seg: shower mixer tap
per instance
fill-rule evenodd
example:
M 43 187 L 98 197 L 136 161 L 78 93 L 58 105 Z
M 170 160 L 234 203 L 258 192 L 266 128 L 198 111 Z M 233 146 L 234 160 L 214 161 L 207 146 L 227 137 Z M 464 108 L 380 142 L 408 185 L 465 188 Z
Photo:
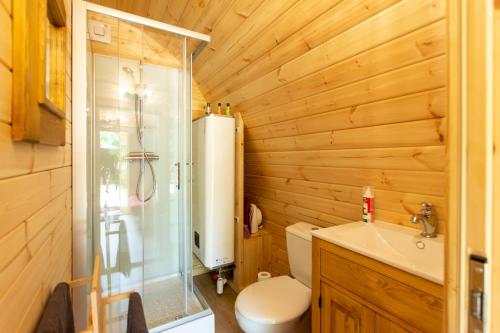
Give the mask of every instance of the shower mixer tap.
M 127 160 L 142 160 L 147 159 L 154 160 L 158 160 L 160 159 L 159 155 L 152 152 L 131 152 L 124 158 Z

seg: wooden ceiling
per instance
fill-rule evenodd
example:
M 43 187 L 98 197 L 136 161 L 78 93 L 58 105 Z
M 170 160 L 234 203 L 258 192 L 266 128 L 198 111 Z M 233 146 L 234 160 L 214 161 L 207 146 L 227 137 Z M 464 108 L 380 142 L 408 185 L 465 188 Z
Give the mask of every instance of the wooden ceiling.
M 177 0 L 173 1 L 163 0 L 147 0 L 143 1 L 129 0 L 94 0 L 90 1 L 104 6 L 113 8 L 160 21 L 171 24 L 177 24 L 179 19 L 183 13 L 189 1 L 187 0 Z M 204 4 L 200 4 L 197 8 L 203 9 Z
M 145 0 L 141 1 L 133 0 L 90 0 L 93 2 L 102 5 L 156 20 L 206 34 L 210 34 L 216 21 L 219 20 L 228 9 L 230 4 L 238 1 L 230 0 Z M 197 46 L 199 42 L 191 41 L 188 45 L 189 51 L 193 51 Z M 246 15 L 242 11 L 241 15 Z
M 279 67 L 278 59 L 267 59 L 270 52 L 297 31 L 313 23 L 309 30 L 323 27 L 321 22 L 315 22 L 320 16 L 340 3 L 340 0 L 316 0 L 312 5 L 310 0 L 148 0 L 141 1 L 131 0 L 91 0 L 92 2 L 203 33 L 211 35 L 212 40 L 195 61 L 193 65 L 193 74 L 207 100 L 211 102 L 238 102 L 233 93 L 237 88 L 241 88 L 247 83 L 247 78 L 251 80 L 255 79 L 256 70 L 247 71 L 254 61 L 264 61 L 269 66 L 261 68 L 265 71 Z M 304 47 L 308 50 L 307 42 L 299 42 L 299 50 L 296 45 L 292 45 L 292 51 L 303 51 Z M 188 44 L 188 52 L 196 49 L 199 43 L 191 40 Z M 284 61 L 289 60 L 285 54 Z
M 228 88 L 228 83 L 233 79 L 238 78 L 238 87 L 242 87 L 246 76 L 244 69 L 253 61 L 262 57 L 292 34 L 309 23 L 340 2 L 339 0 L 321 0 L 315 1 L 313 7 L 310 0 L 172 0 L 146 0 L 142 1 L 130 0 L 90 0 L 95 3 L 175 25 L 195 31 L 211 35 L 212 40 L 195 61 L 193 67 L 193 74 L 207 100 L 213 103 L 220 101 L 225 102 L 232 102 L 223 98 L 232 92 L 232 88 Z M 188 51 L 194 51 L 199 44 L 192 40 L 188 45 Z

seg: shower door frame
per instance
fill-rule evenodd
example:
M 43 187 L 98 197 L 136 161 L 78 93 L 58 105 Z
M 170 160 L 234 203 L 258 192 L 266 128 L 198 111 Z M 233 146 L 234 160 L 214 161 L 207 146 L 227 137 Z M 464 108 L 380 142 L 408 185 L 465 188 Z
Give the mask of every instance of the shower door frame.
M 89 194 L 87 190 L 87 182 L 90 176 L 87 167 L 88 152 L 87 139 L 87 12 L 91 11 L 182 36 L 196 39 L 202 42 L 198 48 L 200 51 L 210 40 L 210 36 L 178 27 L 168 24 L 88 2 L 83 0 L 72 0 L 72 7 L 72 107 L 72 160 L 73 172 L 72 176 L 73 226 L 73 279 L 89 275 L 88 269 L 91 265 L 92 258 L 88 258 L 88 251 L 93 242 L 89 239 L 93 232 L 87 228 Z M 76 312 L 75 323 L 77 327 L 85 327 L 87 314 L 87 306 L 86 291 L 83 287 L 78 289 L 73 296 L 74 308 Z M 184 106 L 192 105 L 188 100 L 192 95 L 184 90 Z M 191 61 L 192 56 L 188 56 L 185 61 Z

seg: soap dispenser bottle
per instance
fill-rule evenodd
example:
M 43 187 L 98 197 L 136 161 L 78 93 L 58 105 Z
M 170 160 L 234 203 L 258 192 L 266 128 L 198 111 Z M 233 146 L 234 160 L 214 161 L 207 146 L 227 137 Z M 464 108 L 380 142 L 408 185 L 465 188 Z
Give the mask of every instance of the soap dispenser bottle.
M 363 222 L 368 223 L 372 223 L 375 221 L 374 212 L 374 192 L 372 187 L 370 186 L 364 186 L 363 189 L 363 199 L 362 197 L 363 205 Z

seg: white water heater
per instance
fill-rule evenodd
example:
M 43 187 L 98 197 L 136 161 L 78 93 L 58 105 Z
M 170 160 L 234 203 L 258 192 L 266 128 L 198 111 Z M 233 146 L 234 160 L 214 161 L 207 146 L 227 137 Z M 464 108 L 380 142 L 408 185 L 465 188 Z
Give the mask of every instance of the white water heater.
M 193 252 L 207 268 L 211 269 L 234 263 L 234 230 L 235 176 L 235 118 L 228 116 L 210 114 L 198 119 L 193 122 L 192 133 L 192 159 L 193 163 L 192 174 L 192 198 Z

